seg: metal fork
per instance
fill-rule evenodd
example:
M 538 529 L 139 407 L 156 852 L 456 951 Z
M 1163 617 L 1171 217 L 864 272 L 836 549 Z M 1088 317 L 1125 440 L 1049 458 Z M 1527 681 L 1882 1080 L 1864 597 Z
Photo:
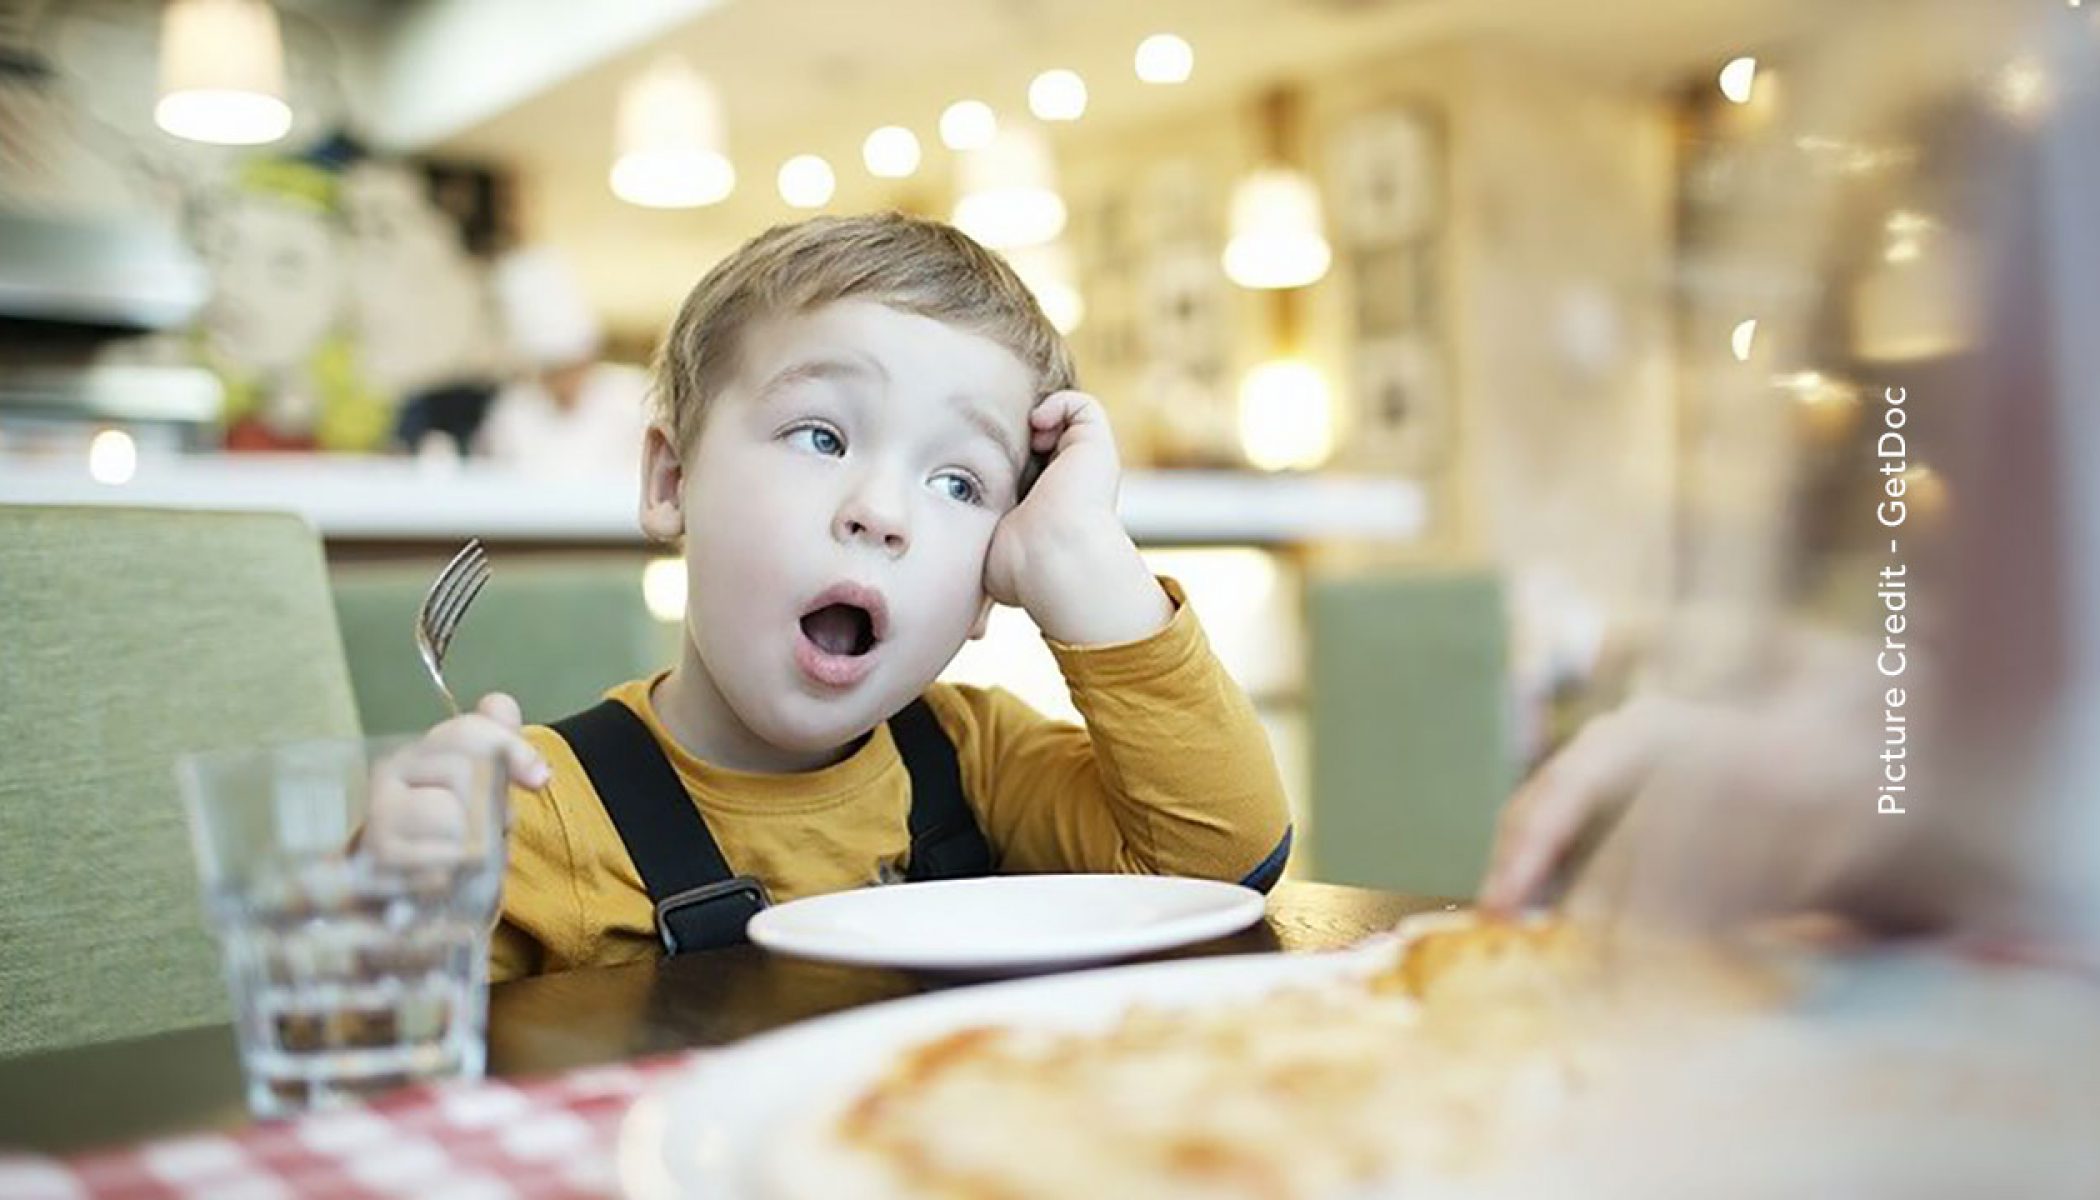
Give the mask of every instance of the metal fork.
M 484 548 L 478 539 L 473 539 L 454 556 L 437 577 L 426 594 L 416 618 L 415 639 L 420 656 L 432 680 L 455 716 L 461 711 L 442 674 L 442 664 L 461 620 L 490 577 L 490 570 Z

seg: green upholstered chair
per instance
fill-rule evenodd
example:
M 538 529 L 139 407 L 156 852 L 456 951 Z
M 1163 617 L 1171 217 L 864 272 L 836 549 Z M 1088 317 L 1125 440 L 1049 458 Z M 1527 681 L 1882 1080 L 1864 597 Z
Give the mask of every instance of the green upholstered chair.
M 1514 779 L 1507 716 L 1506 619 L 1501 591 L 1494 579 L 1483 575 L 1411 573 L 1311 581 L 1307 590 L 1310 708 L 1313 748 L 1309 867 L 1322 880 L 1457 897 L 1471 895 L 1485 862 L 1497 813 Z
M 330 601 L 320 543 L 311 528 L 290 515 L 0 506 L 0 874 L 0 1057 L 225 1020 L 227 1007 L 216 948 L 203 921 L 173 763 L 186 750 L 356 734 L 360 731 Z
M 446 678 L 463 705 L 494 689 L 515 695 L 528 721 L 553 721 L 595 703 L 607 687 L 669 666 L 676 654 L 678 628 L 649 616 L 641 586 L 644 558 L 634 553 L 546 560 L 509 556 L 492 553 L 492 577 L 462 623 L 446 659 Z M 412 647 L 411 631 L 415 613 L 443 561 L 434 559 L 426 565 L 353 564 L 336 567 L 332 580 L 342 635 L 363 725 L 375 734 L 412 732 L 445 718 L 446 712 Z

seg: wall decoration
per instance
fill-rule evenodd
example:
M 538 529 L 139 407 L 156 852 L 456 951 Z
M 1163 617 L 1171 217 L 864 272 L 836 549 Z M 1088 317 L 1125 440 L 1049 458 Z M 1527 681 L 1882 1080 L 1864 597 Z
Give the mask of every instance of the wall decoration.
M 1202 248 L 1190 247 L 1177 251 L 1162 251 L 1148 258 L 1143 274 L 1144 311 L 1139 322 L 1150 364 L 1176 366 L 1198 377 L 1215 376 L 1224 370 L 1226 306 L 1224 280 L 1213 255 Z
M 1139 358 L 1132 274 L 1133 252 L 1129 243 L 1130 206 L 1124 193 L 1113 192 L 1075 202 L 1075 213 L 1069 234 L 1078 266 L 1078 282 L 1088 315 L 1070 339 L 1076 357 L 1085 365 L 1081 386 L 1094 377 L 1119 378 L 1135 368 Z
M 1443 182 L 1437 136 L 1430 122 L 1412 109 L 1395 107 L 1365 113 L 1345 123 L 1335 135 L 1331 154 L 1335 211 L 1342 238 L 1359 246 L 1384 245 L 1433 236 L 1441 220 Z
M 1446 366 L 1447 325 L 1442 271 L 1444 177 L 1441 136 L 1431 116 L 1411 107 L 1390 105 L 1343 120 L 1330 140 L 1328 160 L 1341 253 L 1353 293 L 1349 391 L 1355 417 L 1345 453 L 1358 467 L 1430 476 L 1442 470 L 1449 456 L 1453 417 Z
M 1145 244 L 1156 246 L 1175 246 L 1193 243 L 1217 243 L 1219 214 L 1215 211 L 1219 185 L 1194 159 L 1171 159 L 1158 163 L 1145 173 L 1140 185 L 1139 231 Z
M 1443 469 L 1450 442 L 1452 411 L 1440 344 L 1419 333 L 1402 333 L 1359 343 L 1355 350 L 1351 388 L 1358 401 L 1358 420 L 1350 444 L 1351 457 L 1363 466 L 1377 464 L 1424 476 Z
M 0 43 L 19 67 L 0 77 L 0 205 L 27 212 L 58 211 L 117 221 L 142 221 L 183 229 L 211 273 L 214 290 L 187 342 L 194 359 L 219 373 L 227 391 L 223 419 L 227 443 L 235 448 L 371 450 L 393 442 L 398 418 L 425 393 L 487 384 L 501 365 L 486 298 L 486 255 L 511 238 L 510 178 L 477 166 L 374 158 L 339 129 L 357 124 L 342 83 L 344 54 L 326 28 L 294 11 L 282 17 L 286 67 L 296 118 L 284 151 L 241 152 L 183 142 L 152 125 L 160 7 L 148 0 L 96 0 L 42 7 Z
M 1432 240 L 1420 240 L 1409 243 L 1359 251 L 1352 254 L 1356 326 L 1360 336 L 1371 337 L 1424 328 L 1437 324 L 1439 244 Z
M 1229 441 L 1229 399 L 1224 396 L 1232 319 L 1225 281 L 1217 263 L 1219 241 L 1218 180 L 1200 158 L 1169 156 L 1152 161 L 1109 186 L 1101 205 L 1105 219 L 1095 235 L 1095 267 L 1086 283 L 1090 308 L 1099 295 L 1103 320 L 1094 343 L 1107 372 L 1128 394 L 1118 399 L 1133 443 L 1156 466 L 1217 462 L 1220 447 Z

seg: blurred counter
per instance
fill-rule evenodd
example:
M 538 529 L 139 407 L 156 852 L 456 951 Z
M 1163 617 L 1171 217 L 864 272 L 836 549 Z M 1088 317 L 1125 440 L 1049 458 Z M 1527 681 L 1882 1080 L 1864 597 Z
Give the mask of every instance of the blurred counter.
M 482 463 L 299 456 L 140 457 L 130 478 L 121 484 L 98 482 L 78 460 L 0 458 L 0 504 L 88 504 L 232 510 L 290 510 L 303 515 L 330 542 L 437 542 L 477 536 L 497 542 L 639 545 L 634 484 L 618 478 L 548 479 Z M 1125 476 L 1120 504 L 1134 539 L 1147 544 L 1280 544 L 1331 539 L 1397 542 L 1417 537 L 1426 520 L 1424 490 L 1408 480 L 1367 476 L 1292 476 L 1231 472 L 1131 472 Z

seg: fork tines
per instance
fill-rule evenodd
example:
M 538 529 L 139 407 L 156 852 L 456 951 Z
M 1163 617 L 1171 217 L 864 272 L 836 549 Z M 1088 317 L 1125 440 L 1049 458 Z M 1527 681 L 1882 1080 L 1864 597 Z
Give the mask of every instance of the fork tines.
M 426 631 L 437 654 L 442 657 L 462 617 L 490 577 L 490 569 L 482 543 L 477 538 L 469 541 L 445 567 L 426 596 L 418 620 Z

